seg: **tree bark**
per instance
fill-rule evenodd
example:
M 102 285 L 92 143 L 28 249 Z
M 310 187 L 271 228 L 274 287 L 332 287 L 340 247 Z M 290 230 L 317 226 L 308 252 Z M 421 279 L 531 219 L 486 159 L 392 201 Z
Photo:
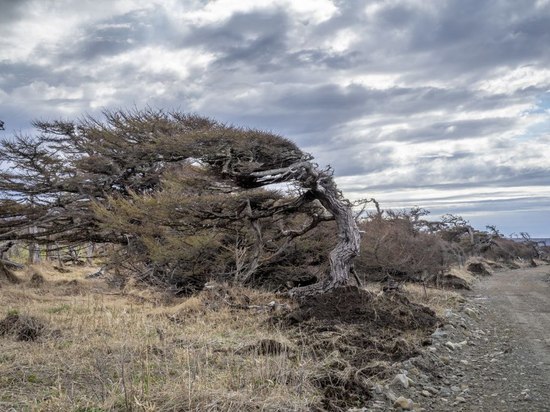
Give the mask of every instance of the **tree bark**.
M 242 213 L 243 218 L 245 218 L 254 236 L 254 242 L 252 248 L 252 255 L 244 271 L 237 271 L 235 280 L 241 284 L 246 284 L 254 274 L 260 265 L 260 260 L 263 250 L 263 242 L 260 221 L 254 218 L 251 206 L 249 199 L 245 208 Z
M 246 176 L 253 179 L 253 183 L 259 186 L 274 183 L 297 181 L 304 189 L 308 190 L 312 201 L 317 199 L 326 210 L 332 214 L 337 226 L 338 243 L 329 255 L 330 269 L 325 279 L 315 284 L 290 290 L 288 295 L 295 297 L 324 293 L 338 287 L 347 285 L 350 281 L 354 258 L 359 255 L 360 247 L 360 232 L 355 219 L 350 202 L 343 197 L 342 193 L 338 190 L 334 181 L 331 169 L 319 170 L 317 166 L 309 161 L 312 157 L 307 157 L 303 160 L 288 167 L 251 173 Z
M 345 199 L 337 188 L 330 171 L 320 171 L 309 162 L 304 168 L 306 173 L 302 174 L 300 179 L 303 183 L 329 212 L 333 215 L 337 226 L 338 243 L 330 253 L 329 258 L 330 269 L 327 278 L 316 284 L 292 289 L 289 294 L 294 297 L 323 293 L 327 292 L 335 288 L 348 285 L 353 268 L 353 259 L 360 253 L 360 234 L 350 202 Z
M 28 246 L 29 253 L 28 262 L 30 264 L 36 264 L 40 262 L 40 246 L 35 242 L 31 241 Z M 29 234 L 34 235 L 38 234 L 38 228 L 35 226 L 33 226 L 29 228 Z
M 0 246 L 0 259 L 2 259 L 2 260 L 6 257 L 4 256 L 14 244 L 15 243 L 11 241 L 1 245 Z
M 86 253 L 86 262 L 88 266 L 92 266 L 93 264 L 93 259 L 95 251 L 95 245 L 93 242 L 89 242 L 87 246 Z

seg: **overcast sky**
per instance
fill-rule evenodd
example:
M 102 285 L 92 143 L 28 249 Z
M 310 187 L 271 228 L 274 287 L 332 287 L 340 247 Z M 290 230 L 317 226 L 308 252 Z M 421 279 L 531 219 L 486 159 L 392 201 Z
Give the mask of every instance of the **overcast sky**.
M 235 124 L 270 130 L 288 136 L 323 165 L 333 165 L 339 186 L 349 198 L 376 197 L 384 208 L 422 206 L 434 214 L 459 213 L 479 228 L 494 223 L 506 234 L 525 230 L 538 237 L 550 236 L 550 0 L 405 0 L 369 1 L 347 0 L 216 0 L 0 0 L 0 119 L 6 123 L 2 138 L 18 130 L 26 131 L 32 119 L 76 118 L 84 113 L 97 114 L 104 108 L 152 107 L 195 112 Z

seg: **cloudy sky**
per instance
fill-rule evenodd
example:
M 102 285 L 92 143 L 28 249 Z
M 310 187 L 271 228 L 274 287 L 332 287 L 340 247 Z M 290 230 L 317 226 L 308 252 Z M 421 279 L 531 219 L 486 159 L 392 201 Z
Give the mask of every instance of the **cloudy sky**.
M 0 138 L 19 130 L 28 131 L 31 119 L 75 118 L 84 113 L 95 114 L 106 108 L 152 107 L 195 112 L 236 124 L 271 130 L 287 136 L 316 157 L 320 165 L 333 165 L 340 187 L 349 198 L 376 197 L 384 208 L 422 206 L 436 214 L 458 213 L 480 228 L 494 223 L 506 234 L 525 230 L 538 237 L 550 236 L 550 0 L 216 0 L 0 0 L 0 118 L 6 123 Z

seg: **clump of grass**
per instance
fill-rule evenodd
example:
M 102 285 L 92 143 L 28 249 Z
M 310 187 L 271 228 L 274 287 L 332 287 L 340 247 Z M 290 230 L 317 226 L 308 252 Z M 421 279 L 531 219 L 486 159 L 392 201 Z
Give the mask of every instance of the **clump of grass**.
M 465 301 L 461 294 L 455 291 L 430 287 L 425 287 L 423 284 L 409 283 L 403 286 L 405 291 L 412 301 L 430 307 L 439 317 L 443 316 L 446 309 L 457 307 L 461 303 Z
M 40 320 L 34 317 L 20 314 L 16 311 L 10 310 L 5 318 L 0 321 L 0 337 L 7 336 L 14 336 L 17 341 L 35 341 L 44 333 L 45 325 Z
M 71 306 L 68 304 L 60 304 L 62 305 L 57 305 L 53 307 L 46 309 L 46 312 L 50 314 L 57 314 L 66 311 L 70 310 Z

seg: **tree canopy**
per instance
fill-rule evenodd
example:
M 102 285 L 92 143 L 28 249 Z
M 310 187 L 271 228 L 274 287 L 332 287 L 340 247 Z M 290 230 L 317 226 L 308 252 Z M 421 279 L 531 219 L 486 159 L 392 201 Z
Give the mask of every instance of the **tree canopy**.
M 143 257 L 142 264 L 153 268 L 155 275 L 172 276 L 183 266 L 170 259 L 169 249 L 192 251 L 186 244 L 199 244 L 200 257 L 209 247 L 213 259 L 222 250 L 231 251 L 233 264 L 220 270 L 233 273 L 238 280 L 247 281 L 264 263 L 280 257 L 294 239 L 305 234 L 321 222 L 332 219 L 336 221 L 337 243 L 328 258 L 329 268 L 323 282 L 308 287 L 303 293 L 322 291 L 348 282 L 353 259 L 359 253 L 359 234 L 350 205 L 335 185 L 331 168 L 320 169 L 309 154 L 305 153 L 289 140 L 273 133 L 231 126 L 198 115 L 148 109 L 129 111 L 106 111 L 100 119 L 88 116 L 76 121 L 35 121 L 36 136 L 18 135 L 0 141 L 0 206 L 0 240 L 27 240 L 41 243 L 62 242 L 109 242 L 124 245 L 123 250 Z M 274 183 L 291 183 L 291 191 L 285 194 L 272 188 Z

